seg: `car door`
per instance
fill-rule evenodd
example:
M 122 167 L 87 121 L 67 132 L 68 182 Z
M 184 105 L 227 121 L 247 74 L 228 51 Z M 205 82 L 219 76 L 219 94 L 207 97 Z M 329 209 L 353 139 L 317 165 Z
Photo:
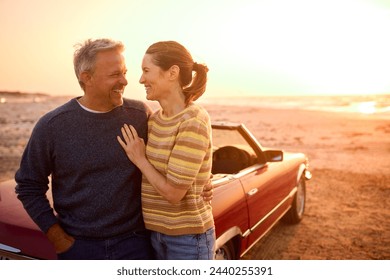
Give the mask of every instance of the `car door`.
M 265 234 L 268 230 L 284 212 L 286 208 L 285 204 L 282 203 L 286 195 L 284 191 L 285 177 L 284 179 L 283 174 L 280 170 L 281 163 L 266 163 L 253 166 L 253 170 L 240 177 L 240 180 L 244 190 L 248 207 L 249 222 L 251 231 L 251 233 L 248 238 L 249 245 Z

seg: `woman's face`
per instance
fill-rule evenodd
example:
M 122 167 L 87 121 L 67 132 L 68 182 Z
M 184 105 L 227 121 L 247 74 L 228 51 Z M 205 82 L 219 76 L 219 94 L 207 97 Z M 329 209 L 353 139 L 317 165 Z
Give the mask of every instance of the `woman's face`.
M 140 78 L 139 82 L 144 85 L 146 93 L 146 98 L 149 100 L 153 100 L 157 101 L 164 97 L 170 90 L 169 75 L 168 71 L 164 71 L 158 66 L 153 63 L 153 56 L 149 54 L 145 54 L 142 63 L 142 74 Z

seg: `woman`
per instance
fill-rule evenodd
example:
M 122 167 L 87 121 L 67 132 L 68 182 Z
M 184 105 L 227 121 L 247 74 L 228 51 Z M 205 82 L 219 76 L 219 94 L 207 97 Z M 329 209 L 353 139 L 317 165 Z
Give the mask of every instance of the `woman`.
M 158 259 L 212 259 L 214 255 L 215 233 L 211 205 L 202 199 L 201 194 L 203 187 L 207 184 L 211 174 L 212 152 L 210 116 L 201 106 L 192 103 L 205 92 L 208 68 L 204 65 L 195 63 L 186 48 L 174 41 L 166 41 L 153 44 L 147 49 L 142 62 L 142 75 L 139 82 L 144 84 L 148 100 L 154 100 L 159 102 L 161 109 L 155 112 L 150 118 L 148 124 L 148 142 L 146 146 L 133 127 L 125 125 L 122 129 L 122 134 L 124 141 L 118 136 L 118 140 L 130 159 L 143 173 L 142 194 L 143 215 L 146 227 L 152 231 L 152 244 Z

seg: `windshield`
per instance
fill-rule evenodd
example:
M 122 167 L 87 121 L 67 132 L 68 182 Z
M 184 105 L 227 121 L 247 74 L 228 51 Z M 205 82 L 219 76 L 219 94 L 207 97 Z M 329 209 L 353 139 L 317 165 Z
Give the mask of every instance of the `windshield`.
M 238 131 L 238 130 L 215 128 L 213 128 L 212 134 L 214 151 L 222 147 L 227 146 L 234 146 L 238 148 L 246 150 L 249 154 L 254 155 L 255 155 L 255 151 L 253 149 L 246 140 Z
M 246 168 L 251 166 L 257 162 L 256 153 L 247 141 L 238 130 L 229 128 L 225 129 L 213 127 L 213 157 L 212 174 L 235 174 Z

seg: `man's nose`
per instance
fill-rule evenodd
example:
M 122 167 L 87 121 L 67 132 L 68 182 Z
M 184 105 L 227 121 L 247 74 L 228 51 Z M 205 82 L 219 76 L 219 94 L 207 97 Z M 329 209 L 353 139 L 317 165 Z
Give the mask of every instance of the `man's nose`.
M 126 78 L 124 74 L 121 79 L 121 83 L 126 86 L 128 83 L 127 79 Z

